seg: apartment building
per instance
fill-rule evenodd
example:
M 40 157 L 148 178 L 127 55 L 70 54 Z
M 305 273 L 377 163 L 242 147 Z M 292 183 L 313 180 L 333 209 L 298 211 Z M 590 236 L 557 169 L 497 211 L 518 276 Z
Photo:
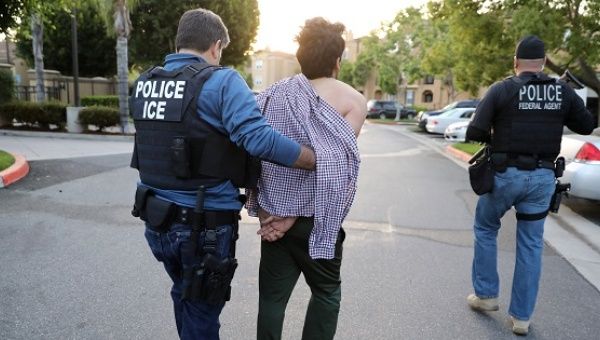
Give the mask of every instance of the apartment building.
M 280 80 L 294 75 L 300 72 L 300 66 L 294 54 L 292 54 L 276 51 L 271 51 L 267 49 L 265 50 L 256 51 L 251 57 L 250 68 L 248 72 L 252 75 L 253 85 L 252 89 L 257 92 L 261 92 L 274 83 Z

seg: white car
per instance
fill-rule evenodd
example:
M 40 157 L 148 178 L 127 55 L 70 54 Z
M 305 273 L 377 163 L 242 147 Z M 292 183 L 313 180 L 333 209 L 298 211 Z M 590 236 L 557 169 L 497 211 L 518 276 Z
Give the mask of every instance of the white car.
M 600 201 L 600 136 L 564 136 L 562 144 L 561 155 L 565 157 L 567 164 L 563 177 L 560 179 L 562 183 L 571 183 L 571 188 L 569 194 L 576 197 Z M 573 146 L 579 146 L 578 150 L 573 157 Z
M 448 126 L 453 123 L 460 122 L 468 122 L 473 114 L 476 108 L 456 108 L 447 111 L 437 116 L 432 117 L 428 117 L 426 126 L 426 130 L 430 133 L 443 134 Z
M 467 121 L 463 121 L 450 124 L 446 129 L 444 133 L 444 137 L 446 141 L 451 142 L 465 142 L 466 138 L 466 131 L 469 124 L 471 120 Z

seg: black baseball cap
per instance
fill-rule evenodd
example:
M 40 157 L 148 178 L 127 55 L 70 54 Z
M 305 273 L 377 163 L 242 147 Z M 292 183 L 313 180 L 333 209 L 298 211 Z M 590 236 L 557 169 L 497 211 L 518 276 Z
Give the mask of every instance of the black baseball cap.
M 516 58 L 521 59 L 541 59 L 545 57 L 545 50 L 544 43 L 541 39 L 534 35 L 528 35 L 521 39 L 517 45 L 515 53 Z

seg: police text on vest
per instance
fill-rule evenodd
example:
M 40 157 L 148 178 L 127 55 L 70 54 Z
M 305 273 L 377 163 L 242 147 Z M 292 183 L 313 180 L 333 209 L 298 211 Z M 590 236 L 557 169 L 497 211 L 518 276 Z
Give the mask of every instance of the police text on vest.
M 558 84 L 532 84 L 521 87 L 519 91 L 519 110 L 560 110 L 562 103 L 562 86 Z
M 135 97 L 137 98 L 141 97 L 145 99 L 156 99 L 154 100 L 145 100 L 143 107 L 143 118 L 163 120 L 167 102 L 166 99 L 183 99 L 183 97 L 185 90 L 186 81 L 139 81 L 136 86 Z

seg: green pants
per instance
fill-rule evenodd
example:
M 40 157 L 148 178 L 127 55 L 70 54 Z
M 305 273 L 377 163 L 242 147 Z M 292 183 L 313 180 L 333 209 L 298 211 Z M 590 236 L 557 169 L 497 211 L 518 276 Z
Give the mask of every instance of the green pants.
M 342 244 L 346 233 L 341 228 L 336 244 L 335 257 L 330 260 L 319 259 L 315 260 L 311 259 L 308 253 L 308 239 L 313 227 L 313 218 L 300 217 L 284 237 L 275 242 L 262 241 L 261 246 L 261 256 L 259 272 L 259 306 L 257 332 L 257 340 L 264 340 L 281 339 L 282 330 L 286 306 L 300 274 L 303 273 L 306 281 L 312 292 L 305 319 L 302 340 L 326 340 L 334 338 L 336 330 L 341 298 L 341 284 L 340 271 L 342 256 Z

